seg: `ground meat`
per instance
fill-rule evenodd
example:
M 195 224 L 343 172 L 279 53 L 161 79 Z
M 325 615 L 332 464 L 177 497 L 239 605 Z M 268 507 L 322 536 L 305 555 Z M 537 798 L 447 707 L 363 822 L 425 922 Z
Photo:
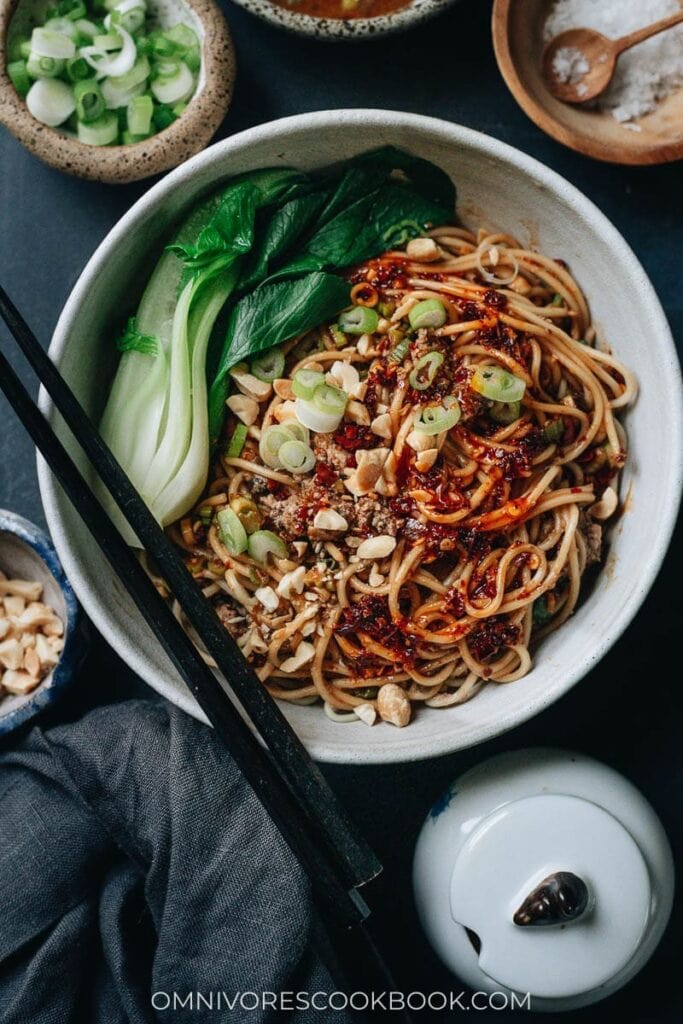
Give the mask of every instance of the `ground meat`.
M 237 639 L 245 633 L 249 625 L 244 610 L 235 602 L 224 594 L 221 594 L 214 604 L 214 608 L 221 622 L 234 639 Z M 240 621 L 230 621 L 238 619 Z
M 395 537 L 404 524 L 405 519 L 392 510 L 384 499 L 367 495 L 359 498 L 355 503 L 353 521 L 354 531 L 360 534 L 371 536 L 385 534 Z
M 245 485 L 254 499 L 259 499 L 269 494 L 268 479 L 256 475 L 245 478 Z
M 600 562 L 602 550 L 602 526 L 594 521 L 582 511 L 579 526 L 585 539 L 587 551 L 586 550 L 587 559 L 586 564 L 589 565 Z
M 349 453 L 336 443 L 331 434 L 324 434 L 314 433 L 312 436 L 312 446 L 317 459 L 339 472 L 349 465 Z

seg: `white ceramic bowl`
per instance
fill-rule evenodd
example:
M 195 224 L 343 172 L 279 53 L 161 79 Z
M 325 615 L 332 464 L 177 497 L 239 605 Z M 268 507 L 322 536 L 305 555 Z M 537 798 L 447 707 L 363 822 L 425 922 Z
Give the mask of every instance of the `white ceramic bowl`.
M 131 310 L 174 220 L 195 201 L 232 174 L 270 165 L 322 166 L 385 143 L 404 147 L 439 164 L 451 174 L 459 189 L 458 210 L 463 222 L 508 230 L 527 244 L 567 260 L 589 299 L 595 321 L 604 329 L 618 355 L 637 372 L 642 391 L 627 420 L 631 451 L 622 482 L 627 511 L 611 535 L 608 562 L 591 594 L 568 623 L 543 643 L 527 678 L 504 686 L 491 685 L 464 706 L 441 710 L 422 710 L 408 728 L 331 723 L 319 707 L 286 707 L 286 713 L 314 757 L 328 761 L 366 763 L 410 760 L 448 753 L 486 740 L 521 723 L 551 704 L 593 668 L 630 622 L 648 592 L 665 553 L 673 528 L 681 489 L 683 425 L 680 372 L 669 328 L 652 286 L 627 244 L 599 210 L 569 183 L 533 159 L 496 140 L 457 125 L 405 113 L 367 110 L 334 111 L 301 115 L 256 127 L 216 144 L 167 176 L 142 197 L 106 237 L 80 276 L 58 323 L 49 351 L 91 414 L 99 417 L 116 357 L 112 339 L 113 325 Z M 104 560 L 44 465 L 39 466 L 41 493 L 56 548 L 82 604 L 99 630 L 135 671 L 171 701 L 200 719 L 202 714 Z M 44 395 L 43 409 L 52 411 Z

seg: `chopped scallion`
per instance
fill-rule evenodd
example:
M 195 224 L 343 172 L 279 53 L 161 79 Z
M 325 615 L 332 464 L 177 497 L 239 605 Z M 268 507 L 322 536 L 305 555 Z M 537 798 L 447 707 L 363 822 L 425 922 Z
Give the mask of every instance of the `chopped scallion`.
M 437 351 L 431 351 L 419 358 L 409 375 L 409 383 L 412 388 L 419 391 L 427 390 L 433 382 L 437 372 L 444 360 L 443 354 Z
M 321 371 L 305 368 L 296 371 L 292 381 L 292 389 L 296 397 L 307 400 L 312 399 L 315 391 L 318 386 L 324 383 L 324 375 Z
M 281 349 L 277 348 L 273 348 L 257 356 L 251 361 L 250 368 L 251 374 L 261 381 L 269 383 L 276 379 L 281 378 L 284 371 L 285 363 L 285 358 Z
M 413 426 L 416 431 L 429 435 L 435 435 L 450 429 L 458 423 L 461 415 L 461 410 L 458 402 L 454 400 L 447 408 L 444 404 L 436 406 L 426 406 L 421 408 L 415 417 Z
M 93 79 L 74 83 L 74 96 L 78 120 L 84 124 L 88 124 L 100 118 L 105 111 L 105 101 L 98 83 Z
M 128 130 L 132 135 L 143 136 L 148 135 L 151 130 L 153 107 L 153 101 L 151 97 L 147 95 L 142 95 L 132 99 L 128 104 L 127 115 L 127 120 Z
M 349 310 L 342 312 L 339 317 L 339 327 L 344 333 L 361 335 L 366 333 L 370 334 L 376 332 L 379 322 L 379 318 L 376 309 L 362 306 L 356 306 Z
M 478 367 L 475 371 L 471 380 L 471 387 L 482 396 L 495 402 L 511 403 L 521 401 L 526 389 L 525 382 L 500 366 L 487 365 Z
M 227 458 L 237 458 L 241 455 L 248 433 L 248 429 L 246 425 L 240 423 L 236 426 L 230 439 L 226 451 Z
M 219 510 L 216 517 L 221 541 L 231 555 L 236 556 L 247 550 L 248 539 L 246 531 L 236 513 L 230 508 L 224 508 Z
M 278 558 L 284 558 L 287 554 L 287 549 L 285 543 L 274 532 L 267 530 L 259 530 L 248 537 L 248 551 L 251 557 L 257 561 L 262 563 L 266 563 L 269 553 Z
M 31 79 L 28 73 L 25 61 L 21 60 L 11 62 L 7 66 L 7 73 L 17 92 L 22 98 L 26 97 L 31 87 Z
M 113 144 L 118 140 L 119 130 L 119 120 L 114 110 L 106 110 L 100 117 L 88 123 L 83 122 L 79 120 L 78 127 L 78 140 L 87 145 L 105 146 Z
M 444 305 L 438 298 L 424 300 L 417 303 L 408 314 L 408 318 L 412 329 L 429 328 L 438 328 L 444 325 L 447 319 L 447 313 Z

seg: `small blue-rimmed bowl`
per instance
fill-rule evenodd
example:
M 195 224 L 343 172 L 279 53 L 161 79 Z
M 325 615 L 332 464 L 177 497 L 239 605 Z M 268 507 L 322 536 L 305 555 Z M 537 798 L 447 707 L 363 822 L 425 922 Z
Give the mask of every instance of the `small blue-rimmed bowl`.
M 49 536 L 23 517 L 8 511 L 0 510 L 0 568 L 8 578 L 40 581 L 44 587 L 42 600 L 54 609 L 64 625 L 64 646 L 57 664 L 32 692 L 25 696 L 5 695 L 0 697 L 0 734 L 7 733 L 21 725 L 59 697 L 69 684 L 83 652 L 79 622 L 80 612 L 73 590 L 65 575 Z

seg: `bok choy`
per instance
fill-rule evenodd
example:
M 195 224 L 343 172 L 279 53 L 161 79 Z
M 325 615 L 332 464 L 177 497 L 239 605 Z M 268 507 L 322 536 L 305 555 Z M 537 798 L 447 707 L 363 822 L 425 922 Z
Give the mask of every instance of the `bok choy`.
M 206 483 L 212 446 L 220 436 L 231 382 L 230 370 L 238 363 L 320 325 L 349 305 L 350 286 L 341 274 L 346 268 L 405 242 L 453 216 L 456 192 L 448 176 L 433 164 L 389 147 L 355 157 L 346 167 L 309 175 L 290 169 L 271 169 L 240 175 L 192 212 L 160 259 L 136 311 L 118 343 L 121 358 L 101 424 L 102 435 L 161 525 L 173 523 L 194 505 Z

